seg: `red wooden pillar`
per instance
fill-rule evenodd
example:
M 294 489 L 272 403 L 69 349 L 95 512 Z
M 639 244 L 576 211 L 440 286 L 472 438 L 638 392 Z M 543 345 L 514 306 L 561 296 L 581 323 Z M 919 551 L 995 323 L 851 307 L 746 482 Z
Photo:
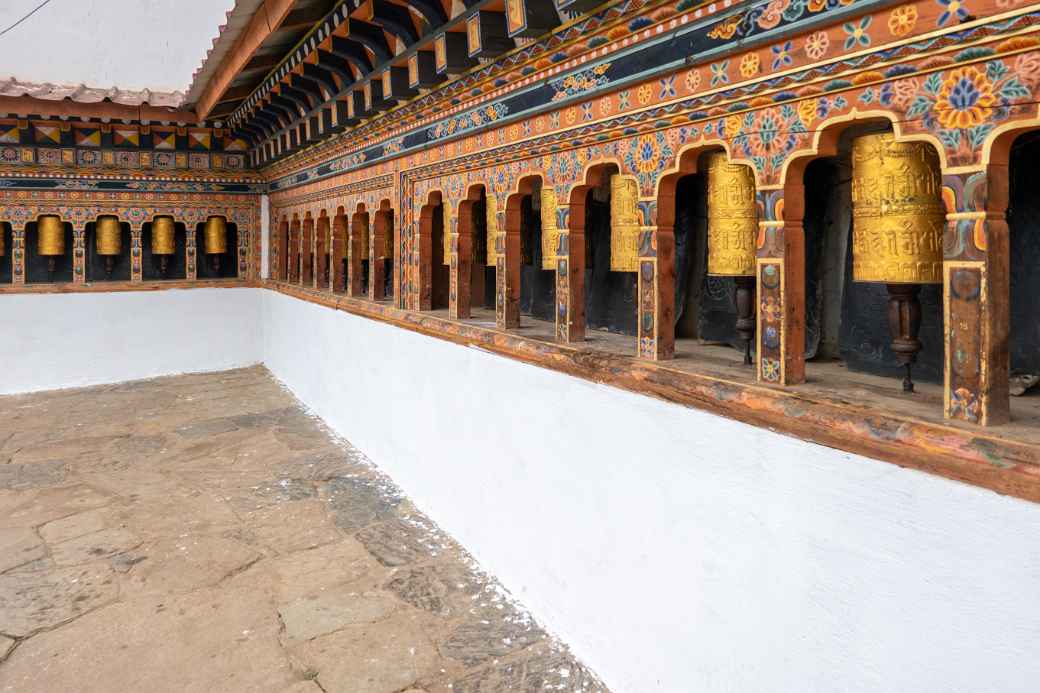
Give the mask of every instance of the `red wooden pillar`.
M 675 339 L 675 243 L 673 226 L 643 226 L 639 238 L 639 260 L 637 298 L 638 308 L 638 357 L 650 360 L 666 360 L 674 357 Z M 643 202 L 643 212 L 649 214 L 650 219 L 644 219 L 644 223 L 656 219 L 657 201 Z M 674 205 L 674 192 L 671 197 L 661 203 Z
M 585 203 L 583 195 L 579 195 L 580 200 L 574 200 L 568 205 L 556 205 L 557 226 L 560 230 L 557 244 L 556 293 L 557 308 L 556 313 L 556 328 L 558 341 L 569 343 L 585 341 L 586 329 L 584 276 L 585 272 Z M 544 217 L 547 200 L 544 195 L 542 201 Z
M 363 296 L 364 290 L 362 279 L 362 269 L 363 245 L 368 234 L 368 213 L 358 212 L 353 215 L 350 226 L 347 250 L 347 295 L 353 297 Z
M 770 384 L 791 385 L 805 382 L 805 245 L 803 224 L 804 208 L 804 185 L 788 183 L 784 190 L 761 190 L 757 192 L 759 212 L 759 231 L 757 255 L 758 312 L 757 327 L 757 371 L 759 380 Z
M 944 175 L 943 182 L 948 214 L 944 242 L 944 284 L 945 384 L 944 409 L 946 417 L 986 425 L 997 425 L 1010 421 L 1009 377 L 1010 297 L 1010 269 L 1009 230 L 1006 218 L 1008 198 L 1008 171 L 1006 165 L 990 165 L 986 170 Z
M 370 262 L 369 277 L 370 281 L 369 296 L 373 301 L 385 300 L 385 284 L 386 280 L 385 269 L 385 261 L 393 258 L 387 256 L 386 249 L 389 239 L 391 247 L 393 234 L 392 219 L 392 212 L 385 210 L 375 211 L 375 217 L 372 225 L 371 242 L 369 254 Z
M 474 242 L 472 216 L 474 203 L 470 200 L 464 200 L 459 203 L 457 217 L 450 222 L 454 229 L 451 245 L 452 251 L 450 268 L 451 274 L 450 278 L 449 315 L 451 319 L 467 319 L 471 318 L 473 262 L 473 246 Z
M 505 229 L 498 233 L 495 239 L 496 247 L 496 328 L 501 329 L 516 329 L 520 323 L 520 277 L 522 260 L 521 253 L 521 234 L 522 214 L 521 197 L 517 195 L 507 202 L 506 211 L 499 220 L 499 229 Z
M 343 214 L 337 214 L 332 223 L 331 283 L 333 292 L 342 293 L 346 291 L 346 270 L 344 261 L 347 257 L 348 233 L 347 217 Z

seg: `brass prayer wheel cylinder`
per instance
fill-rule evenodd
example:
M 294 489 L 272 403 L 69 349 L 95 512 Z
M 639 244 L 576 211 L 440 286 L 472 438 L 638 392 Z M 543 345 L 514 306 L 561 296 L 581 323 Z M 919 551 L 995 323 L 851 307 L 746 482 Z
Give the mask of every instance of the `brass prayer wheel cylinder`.
M 542 227 L 542 270 L 557 270 L 557 247 L 560 233 L 557 224 L 557 201 L 555 189 L 549 186 L 542 186 L 540 198 L 541 207 L 540 212 Z
M 611 238 L 610 270 L 616 272 L 636 272 L 638 268 L 638 241 L 640 229 L 640 219 L 638 209 L 638 185 L 635 179 L 616 174 L 611 177 Z
M 929 284 L 942 282 L 943 232 L 945 225 L 945 208 L 941 195 L 941 179 L 938 155 L 930 145 L 914 142 L 897 143 L 890 132 L 861 136 L 854 141 L 852 151 L 853 168 L 852 193 L 853 217 L 853 281 L 893 284 Z
M 450 265 L 451 245 L 451 220 L 449 206 L 446 202 L 442 203 L 443 219 L 442 226 L 443 230 L 442 235 L 442 252 L 444 265 Z
M 39 217 L 37 226 L 38 234 L 38 255 L 48 257 L 63 256 L 65 252 L 65 239 L 64 226 L 60 218 L 55 215 L 47 215 Z
M 498 211 L 497 198 L 493 196 L 487 196 L 485 202 L 486 226 L 486 266 L 491 267 L 496 267 L 498 257 L 496 245 L 498 234 Z
M 754 276 L 756 272 L 756 243 L 758 227 L 754 177 L 750 166 L 729 163 L 726 153 L 716 153 L 706 156 L 707 175 L 708 235 L 708 274 L 714 276 Z
M 96 225 L 96 250 L 98 255 L 103 256 L 117 256 L 121 254 L 121 230 L 119 221 L 117 217 L 105 215 L 98 218 Z
M 225 219 L 223 217 L 211 216 L 207 221 L 204 228 L 204 252 L 208 255 L 217 255 L 227 253 L 227 228 Z
M 174 219 L 169 216 L 161 216 L 154 219 L 151 228 L 151 251 L 153 255 L 173 255 L 176 253 L 175 244 L 175 226 Z

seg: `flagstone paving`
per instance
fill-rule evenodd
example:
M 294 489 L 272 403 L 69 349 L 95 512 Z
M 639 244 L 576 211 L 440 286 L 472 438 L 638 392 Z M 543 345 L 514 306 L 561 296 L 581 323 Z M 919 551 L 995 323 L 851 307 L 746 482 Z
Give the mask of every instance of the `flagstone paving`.
M 357 450 L 329 435 L 263 368 L 255 368 L 21 396 L 0 397 L 0 692 L 222 691 L 322 693 L 495 693 L 501 691 L 606 692 L 601 683 L 517 604 Z

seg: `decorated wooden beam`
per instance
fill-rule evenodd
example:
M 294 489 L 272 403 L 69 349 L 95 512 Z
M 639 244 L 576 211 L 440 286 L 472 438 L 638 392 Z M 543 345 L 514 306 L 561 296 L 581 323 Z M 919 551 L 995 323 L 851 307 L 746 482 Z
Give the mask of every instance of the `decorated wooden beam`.
M 435 53 L 428 51 L 416 51 L 408 60 L 409 86 L 413 88 L 431 88 L 443 80 L 443 76 L 437 74 Z
M 435 61 L 437 74 L 459 75 L 475 65 L 477 61 L 469 56 L 467 36 L 461 33 L 447 32 L 435 38 Z
M 322 92 L 323 83 L 311 78 L 307 78 L 297 74 L 294 74 L 289 77 L 289 83 L 291 86 L 291 90 L 305 95 L 311 104 L 309 110 L 315 108 L 326 100 L 326 95 Z
M 382 0 L 372 0 L 372 22 L 399 38 L 407 47 L 419 41 L 419 34 L 409 11 L 400 5 Z
M 373 69 L 372 61 L 361 42 L 348 38 L 337 36 L 331 36 L 331 53 L 350 62 L 358 71 L 361 75 L 367 75 L 371 73 Z
M 328 95 L 333 95 L 339 92 L 340 88 L 333 77 L 333 73 L 325 68 L 314 64 L 306 63 L 302 65 L 302 73 L 300 77 L 325 90 Z
M 417 10 L 427 22 L 431 28 L 439 27 L 448 21 L 448 17 L 444 10 L 443 5 L 437 0 L 406 0 L 407 4 Z
M 388 100 L 394 100 L 408 98 L 417 95 L 417 90 L 410 86 L 409 79 L 408 68 L 404 67 L 391 66 L 382 72 L 382 86 L 384 98 Z
M 346 28 L 349 37 L 362 44 L 372 52 L 377 62 L 381 62 L 392 57 L 392 53 L 382 29 L 378 26 L 358 19 L 350 18 L 341 25 Z
M 515 43 L 509 36 L 507 32 L 505 13 L 480 10 L 468 17 L 466 22 L 467 30 L 468 56 L 474 58 L 491 58 L 496 57 L 515 47 Z
M 350 68 L 347 59 L 343 57 L 322 49 L 318 49 L 314 54 L 318 61 L 318 66 L 336 76 L 340 80 L 341 89 L 355 81 L 354 74 Z
M 602 4 L 602 0 L 555 0 L 556 7 L 560 10 L 583 12 L 591 10 Z
M 552 0 L 506 0 L 507 33 L 509 37 L 534 37 L 543 35 L 560 25 L 559 15 Z

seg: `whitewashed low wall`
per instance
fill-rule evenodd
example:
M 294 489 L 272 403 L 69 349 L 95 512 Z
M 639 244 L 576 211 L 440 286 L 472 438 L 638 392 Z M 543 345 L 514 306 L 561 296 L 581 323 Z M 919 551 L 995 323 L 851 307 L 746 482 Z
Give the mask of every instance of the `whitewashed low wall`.
M 201 288 L 197 289 L 138 292 L 48 294 L 7 294 L 0 297 L 0 394 L 7 394 L 93 385 L 188 372 L 213 371 L 259 363 L 262 359 L 261 291 L 253 288 Z
M 466 546 L 619 693 L 674 692 L 1034 692 L 1040 672 L 1040 506 L 896 466 L 840 452 L 700 412 L 595 384 L 265 291 L 263 292 L 264 362 L 298 397 L 387 471 L 423 509 Z

